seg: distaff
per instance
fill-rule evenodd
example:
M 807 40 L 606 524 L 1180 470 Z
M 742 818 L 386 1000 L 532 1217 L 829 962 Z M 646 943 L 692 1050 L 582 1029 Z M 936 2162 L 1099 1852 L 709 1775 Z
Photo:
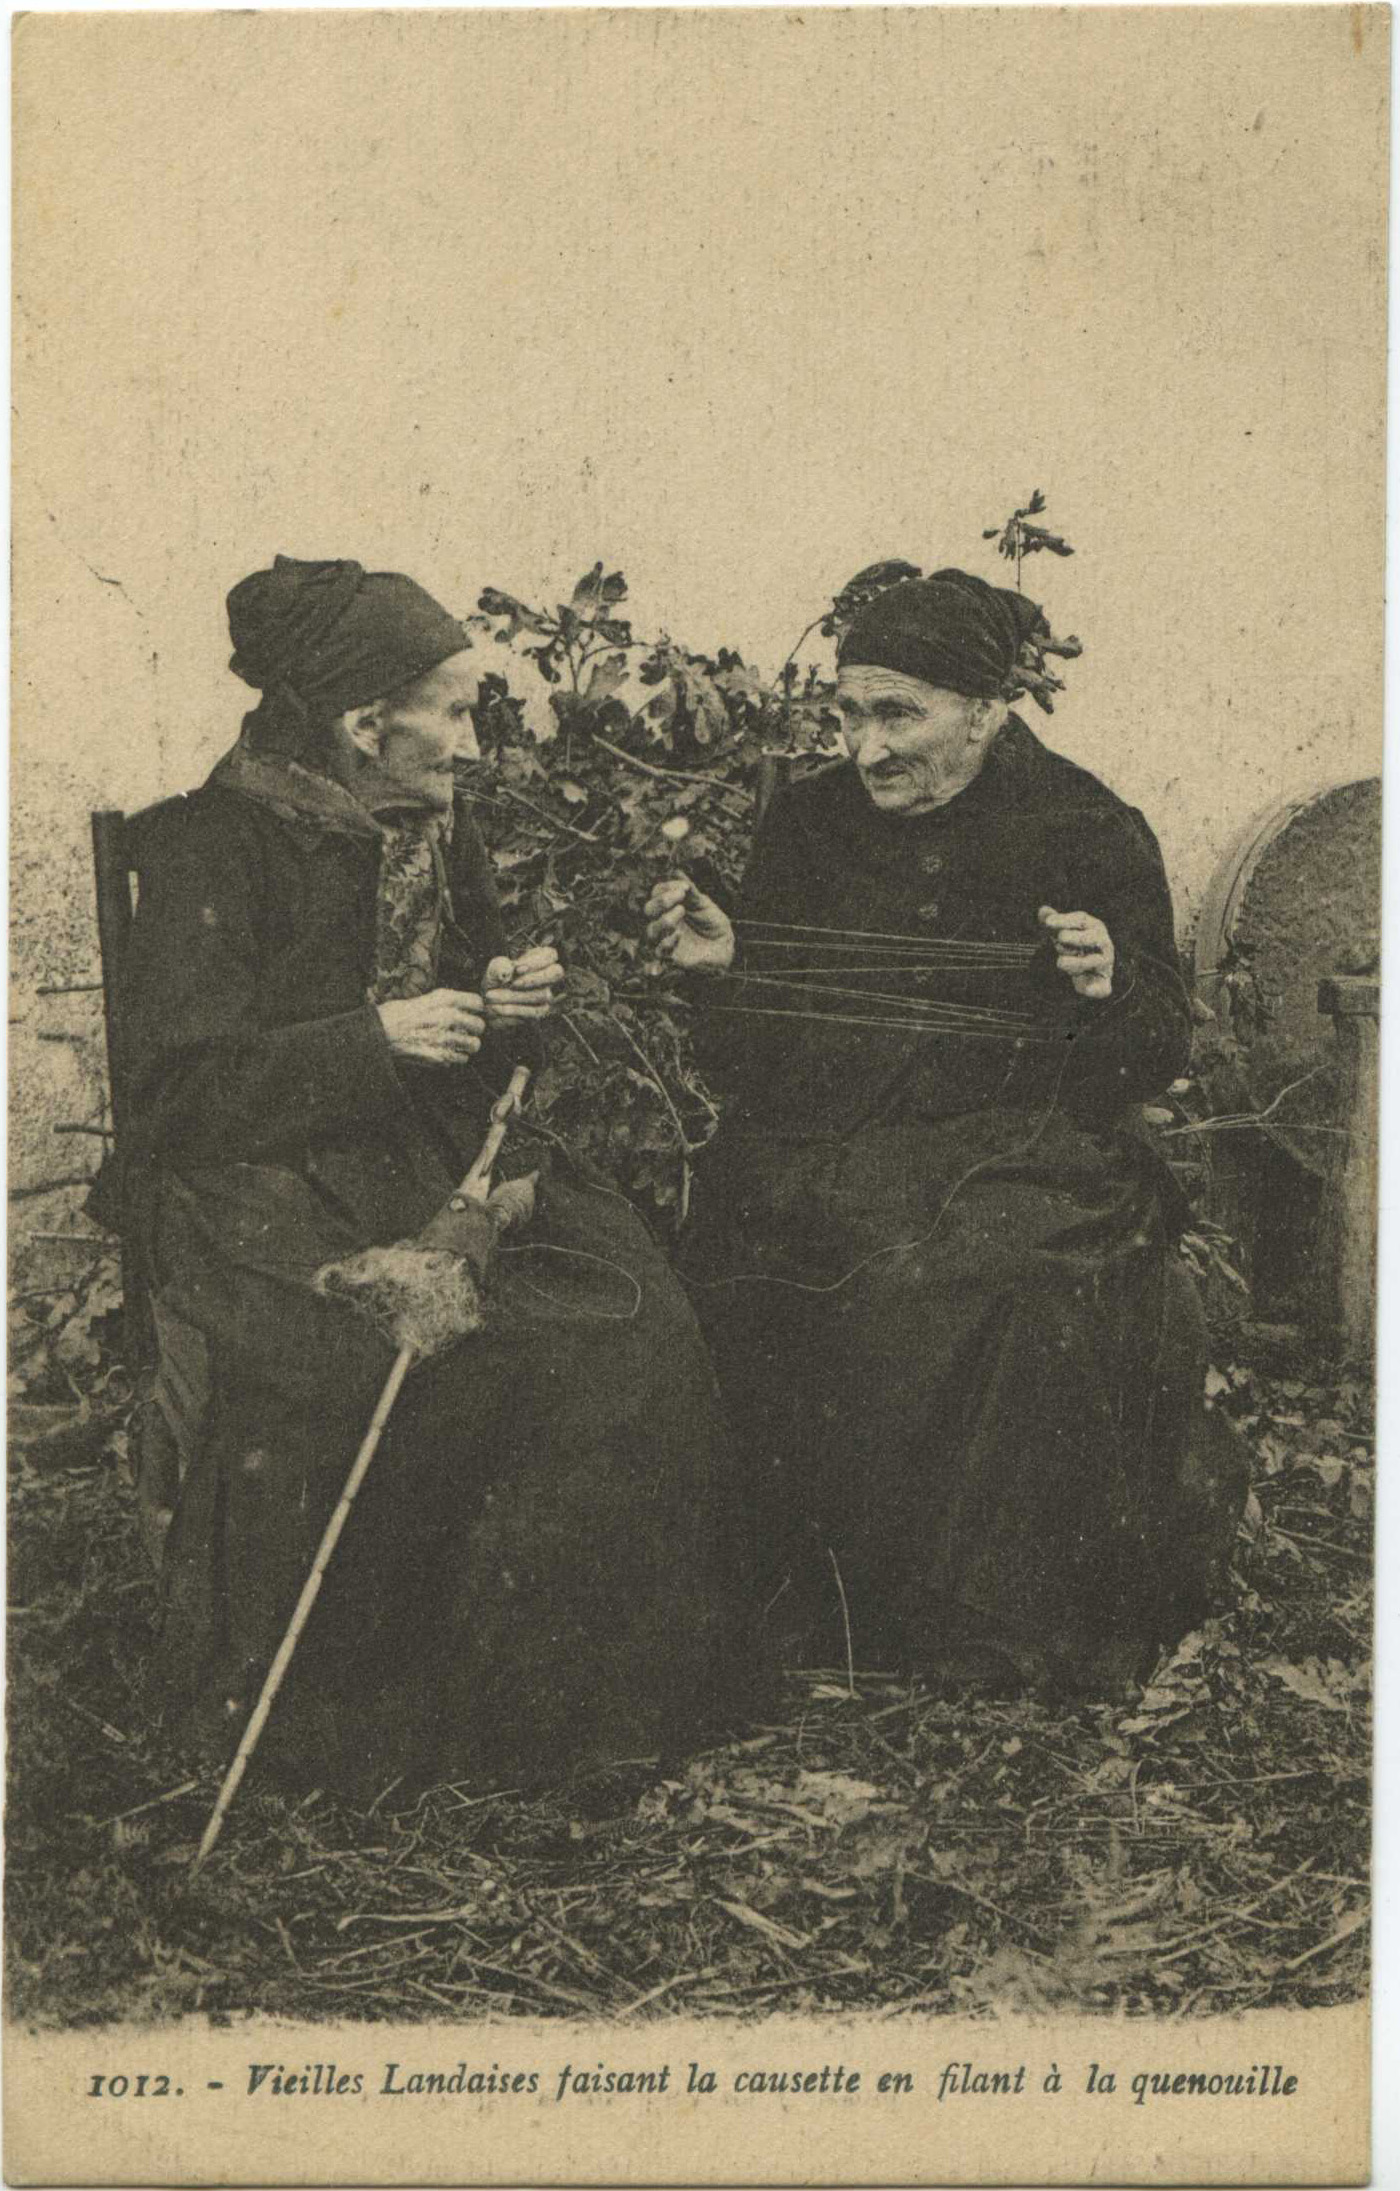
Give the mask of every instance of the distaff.
M 261 1736 L 315 1602 L 328 1567 L 408 1372 L 425 1357 L 425 1346 L 406 1300 L 401 1315 L 401 1342 L 339 1498 L 321 1538 L 308 1576 L 223 1783 L 193 1862 L 192 1871 L 200 1870 L 216 1844 L 224 1821 Z M 476 1159 L 450 1199 L 421 1235 L 418 1244 L 423 1250 L 457 1256 L 483 1280 L 497 1231 L 513 1223 L 527 1222 L 534 1209 L 533 1180 L 513 1182 L 491 1195 L 490 1178 L 512 1118 L 519 1110 L 531 1072 L 518 1065 L 505 1092 L 493 1106 L 490 1127 Z M 459 1336 L 466 1336 L 471 1327 L 464 1317 Z

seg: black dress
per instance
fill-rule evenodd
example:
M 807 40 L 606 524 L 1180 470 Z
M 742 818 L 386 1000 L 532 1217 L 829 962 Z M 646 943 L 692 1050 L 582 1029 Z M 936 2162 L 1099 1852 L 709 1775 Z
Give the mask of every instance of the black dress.
M 700 1180 L 685 1269 L 752 1472 L 754 1550 L 790 1604 L 826 1615 L 803 1645 L 829 1659 L 843 1647 L 832 1561 L 841 1576 L 857 1662 L 949 1666 L 994 1646 L 1000 1663 L 1089 1690 L 1114 1686 L 1204 1613 L 1220 1583 L 1244 1494 L 1243 1467 L 1226 1429 L 1204 1409 L 1205 1331 L 1192 1283 L 1173 1250 L 1180 1217 L 1171 1176 L 1135 1128 L 1134 1107 L 1169 1085 L 1189 1061 L 1190 1007 L 1178 970 L 1170 898 L 1156 843 L 1141 816 L 1011 718 L 975 782 L 941 809 L 910 820 L 877 812 L 849 764 L 834 765 L 777 798 L 757 839 L 738 909 L 743 921 L 899 935 L 1042 944 L 1041 905 L 1100 916 L 1117 946 L 1113 998 L 1080 1001 L 1045 954 L 1022 969 L 940 976 L 937 994 L 1031 1015 L 1033 1041 L 776 1016 L 806 1004 L 874 1019 L 883 1008 L 839 1000 L 744 928 L 735 976 L 693 985 L 703 1058 L 726 1103 L 725 1122 Z M 918 988 L 886 968 L 866 984 L 893 995 Z
M 165 1386 L 202 1350 L 206 1397 L 165 1550 L 161 1668 L 190 1736 L 225 1749 L 242 1729 L 391 1361 L 392 1349 L 351 1308 L 318 1295 L 311 1279 L 326 1260 L 414 1235 L 441 1206 L 473 1159 L 521 1044 L 492 1033 L 471 1065 L 436 1070 L 395 1059 L 366 995 L 375 937 L 378 857 L 373 841 L 329 828 L 314 807 L 276 811 L 216 781 L 170 808 L 161 846 L 144 867 L 125 1017 L 136 1113 L 126 1134 L 125 1206 L 166 1338 Z M 484 1328 L 410 1374 L 263 1739 L 262 1761 L 297 1779 L 367 1797 L 400 1775 L 539 1783 L 579 1765 L 647 1754 L 734 1723 L 757 1679 L 748 1596 L 729 1541 L 733 1468 L 711 1365 L 683 1290 L 625 1200 L 533 1142 L 527 1121 L 513 1130 L 501 1176 L 543 1167 L 535 1222 L 499 1248 Z M 483 845 L 460 803 L 446 863 L 451 905 L 438 977 L 444 986 L 479 990 L 484 963 L 504 945 Z

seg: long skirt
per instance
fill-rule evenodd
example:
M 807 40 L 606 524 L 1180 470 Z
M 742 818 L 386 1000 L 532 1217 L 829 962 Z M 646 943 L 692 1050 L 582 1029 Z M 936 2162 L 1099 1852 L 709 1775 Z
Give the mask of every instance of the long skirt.
M 483 1327 L 410 1373 L 337 1551 L 260 1749 L 261 1769 L 365 1799 L 398 1778 L 536 1786 L 579 1768 L 671 1752 L 736 1726 L 763 1689 L 763 1665 L 736 1535 L 733 1466 L 711 1366 L 687 1302 L 661 1254 L 621 1196 L 559 1175 L 542 1181 L 534 1223 L 497 1248 Z M 350 1307 L 320 1298 L 305 1280 L 331 1246 L 314 1191 L 297 1174 L 244 1165 L 169 1186 L 164 1225 L 165 1303 L 208 1338 L 212 1381 L 207 1426 L 187 1469 L 165 1551 L 161 1664 L 174 1706 L 192 1740 L 226 1751 L 241 1730 L 300 1590 L 393 1353 Z
M 837 1663 L 848 1637 L 858 1663 L 939 1668 L 972 1639 L 1079 1692 L 1117 1684 L 1202 1617 L 1222 1585 L 1247 1486 L 1242 1454 L 1226 1424 L 1205 1406 L 1206 1335 L 1192 1281 L 1167 1241 L 1151 1170 L 1131 1144 L 1089 1134 L 1059 1115 L 1045 1122 L 996 1111 L 946 1121 L 885 1125 L 838 1144 L 742 1133 L 723 1138 L 702 1182 L 685 1270 L 748 1466 L 750 1542 L 770 1599 L 800 1608 L 810 1631 L 791 1643 Z

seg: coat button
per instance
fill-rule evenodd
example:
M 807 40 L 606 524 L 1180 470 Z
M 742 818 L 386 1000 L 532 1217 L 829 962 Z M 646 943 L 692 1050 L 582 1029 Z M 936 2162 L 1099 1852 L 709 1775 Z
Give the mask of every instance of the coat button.
M 942 853 L 935 851 L 923 853 L 919 863 L 923 872 L 929 875 L 936 875 L 941 872 L 945 864 L 945 857 Z
M 931 900 L 917 907 L 918 918 L 927 922 L 932 922 L 937 920 L 940 910 L 940 901 Z

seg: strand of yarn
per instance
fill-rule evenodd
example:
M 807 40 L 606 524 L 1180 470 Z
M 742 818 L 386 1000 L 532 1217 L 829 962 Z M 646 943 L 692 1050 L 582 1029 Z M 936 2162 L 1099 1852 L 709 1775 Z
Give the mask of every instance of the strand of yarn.
M 1017 1024 L 1004 1027 L 990 1027 L 954 1019 L 927 1020 L 923 1018 L 868 1015 L 813 1009 L 808 1010 L 712 1003 L 704 1007 L 709 1011 L 741 1016 L 756 1016 L 806 1021 L 816 1024 L 871 1027 L 903 1033 L 1022 1043 L 1051 1043 L 1060 1039 L 1051 1032 Z
M 1008 956 L 1018 963 L 1027 963 L 1043 949 L 1043 945 L 962 938 L 943 938 L 903 933 L 820 927 L 813 924 L 766 921 L 742 917 L 733 924 L 739 932 L 761 941 L 770 937 L 775 948 L 781 947 L 779 939 L 786 937 L 801 939 L 829 939 L 845 944 L 901 945 L 915 947 L 929 956 L 951 950 L 987 958 Z
M 584 1321 L 634 1321 L 643 1301 L 643 1285 L 633 1273 L 607 1258 L 588 1251 L 549 1242 L 534 1242 L 499 1250 L 500 1257 L 545 1254 L 573 1258 L 608 1270 L 628 1284 L 633 1290 L 632 1305 L 624 1311 L 581 1308 L 535 1284 L 521 1272 L 513 1273 L 516 1281 L 554 1305 L 572 1311 Z
M 827 1295 L 841 1291 L 866 1270 L 886 1257 L 921 1250 L 930 1244 L 956 1198 L 977 1175 L 995 1165 L 1029 1156 L 1042 1138 L 1058 1108 L 1060 1091 L 1068 1061 L 1067 1056 L 1060 1068 L 1047 1107 L 1025 1141 L 993 1152 L 970 1165 L 954 1182 L 937 1211 L 929 1228 L 916 1239 L 887 1243 L 869 1252 L 837 1279 L 827 1282 L 804 1281 L 767 1273 L 738 1273 L 709 1281 L 686 1281 L 689 1291 L 706 1291 L 749 1283 L 776 1286 L 812 1295 Z
M 745 973 L 735 978 L 761 987 L 796 990 L 801 997 L 833 996 L 866 1004 L 890 1004 L 919 1019 L 925 1015 L 959 1019 L 1006 1028 L 1014 1026 L 1029 1029 L 1039 1025 L 1035 1014 L 1023 1010 L 975 1004 L 952 999 L 932 998 L 802 978 L 791 975 Z

